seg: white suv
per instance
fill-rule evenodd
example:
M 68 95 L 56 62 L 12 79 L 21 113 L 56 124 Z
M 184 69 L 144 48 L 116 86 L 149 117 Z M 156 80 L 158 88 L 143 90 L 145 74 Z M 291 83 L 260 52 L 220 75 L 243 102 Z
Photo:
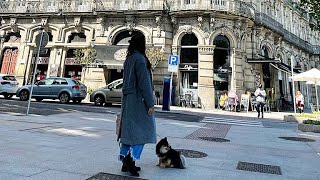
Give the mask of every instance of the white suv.
M 5 99 L 9 99 L 13 97 L 13 95 L 15 95 L 18 88 L 18 84 L 19 84 L 16 79 L 15 76 L 11 75 L 0 74 L 0 95 L 3 95 Z

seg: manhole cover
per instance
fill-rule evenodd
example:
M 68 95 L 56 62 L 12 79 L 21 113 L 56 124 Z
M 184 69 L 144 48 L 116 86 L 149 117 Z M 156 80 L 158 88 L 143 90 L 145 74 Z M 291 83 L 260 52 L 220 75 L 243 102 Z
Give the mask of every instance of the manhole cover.
M 315 140 L 307 138 L 295 137 L 280 137 L 278 138 L 292 141 L 310 142 L 315 142 Z
M 199 139 L 206 140 L 207 141 L 222 142 L 230 142 L 230 140 L 221 138 L 209 137 L 199 137 Z
M 207 156 L 207 154 L 202 152 L 192 150 L 180 149 L 175 149 L 178 151 L 183 155 L 188 158 L 202 158 Z
M 268 165 L 262 164 L 251 163 L 245 162 L 238 162 L 237 169 L 240 170 L 256 172 L 265 173 L 273 174 L 282 175 L 281 170 L 279 166 Z
M 139 178 L 128 176 L 118 175 L 106 173 L 104 173 L 101 172 L 87 179 L 88 180 L 148 180 L 146 179 Z

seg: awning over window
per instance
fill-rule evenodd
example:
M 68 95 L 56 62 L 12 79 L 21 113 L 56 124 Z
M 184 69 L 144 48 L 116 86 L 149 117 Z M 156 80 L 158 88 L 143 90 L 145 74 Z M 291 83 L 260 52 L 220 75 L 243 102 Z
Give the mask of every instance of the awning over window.
M 280 61 L 275 59 L 276 58 L 247 58 L 246 61 L 248 63 L 277 63 Z
M 291 66 L 281 62 L 279 63 L 271 63 L 272 66 L 277 69 L 286 73 L 287 73 L 291 74 L 292 70 L 291 72 Z M 293 72 L 296 73 L 300 73 L 300 70 L 299 69 L 295 69 L 294 67 Z
M 96 65 L 100 67 L 105 67 L 109 69 L 123 69 L 123 64 L 126 57 L 127 47 L 128 46 L 120 46 L 116 45 L 118 46 L 95 46 L 94 49 L 95 49 L 97 53 L 96 58 Z

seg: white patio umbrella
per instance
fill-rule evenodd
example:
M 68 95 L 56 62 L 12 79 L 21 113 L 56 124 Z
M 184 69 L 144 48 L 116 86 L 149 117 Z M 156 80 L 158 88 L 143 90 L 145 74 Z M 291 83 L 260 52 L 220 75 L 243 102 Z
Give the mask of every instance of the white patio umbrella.
M 309 81 L 309 83 L 313 82 L 313 84 L 317 84 L 320 80 L 320 70 L 319 70 L 315 68 L 312 69 L 307 71 L 296 75 L 291 77 L 290 78 L 294 81 Z M 317 106 L 317 111 L 319 111 L 318 96 L 317 89 L 316 85 L 315 85 Z

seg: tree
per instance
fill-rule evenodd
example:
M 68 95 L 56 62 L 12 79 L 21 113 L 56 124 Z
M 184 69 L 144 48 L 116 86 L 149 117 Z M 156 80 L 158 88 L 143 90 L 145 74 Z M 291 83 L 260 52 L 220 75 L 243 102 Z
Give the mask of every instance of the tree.
M 162 49 L 153 47 L 152 48 L 148 48 L 146 51 L 146 55 L 149 60 L 151 64 L 151 70 L 153 71 L 162 60 L 164 60 L 164 51 Z
M 301 0 L 299 4 L 298 3 L 298 7 L 304 11 L 306 11 L 310 13 L 311 19 L 313 19 L 310 23 L 310 27 L 315 30 L 320 30 L 320 1 L 318 0 Z
M 78 61 L 78 63 L 82 65 L 82 80 L 84 80 L 84 78 L 87 68 L 95 63 L 96 57 L 96 50 L 92 48 L 85 48 L 83 49 L 76 49 L 74 53 L 76 61 Z

